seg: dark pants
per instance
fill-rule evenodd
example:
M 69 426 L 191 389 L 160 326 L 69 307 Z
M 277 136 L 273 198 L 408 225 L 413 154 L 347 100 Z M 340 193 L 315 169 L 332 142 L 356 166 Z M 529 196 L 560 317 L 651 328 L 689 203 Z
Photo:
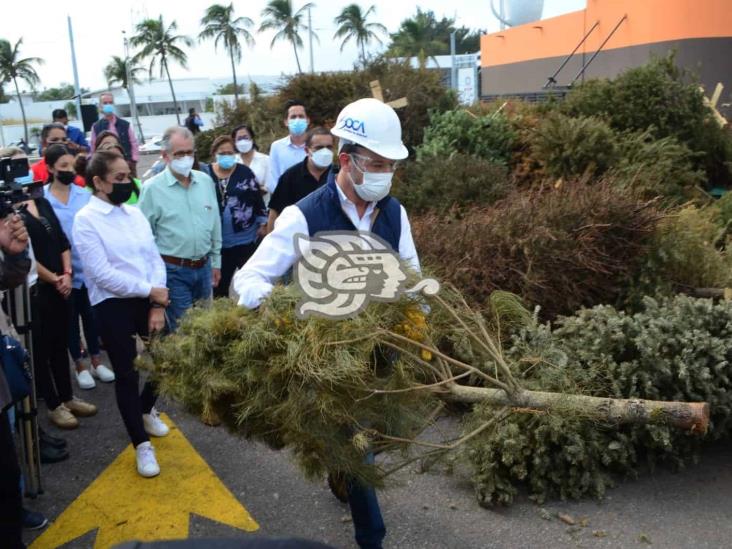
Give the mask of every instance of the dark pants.
M 94 307 L 100 333 L 115 374 L 115 391 L 118 408 L 134 447 L 149 440 L 143 424 L 142 415 L 150 412 L 157 397 L 154 384 L 146 381 L 141 394 L 139 390 L 139 375 L 134 364 L 137 354 L 135 334 L 145 338 L 148 334 L 148 315 L 150 307 L 149 300 L 142 298 L 114 298 L 102 301 Z
M 86 342 L 90 356 L 96 356 L 100 353 L 96 320 L 89 300 L 87 288 L 84 286 L 78 289 L 73 289 L 69 298 L 69 306 L 70 316 L 68 350 L 75 363 L 82 358 L 80 333 L 79 324 L 79 316 L 81 318 L 83 325 Z
M 361 549 L 379 549 L 386 534 L 386 530 L 381 513 L 377 497 L 374 488 L 365 486 L 354 480 L 348 482 L 348 499 L 355 532 L 355 539 Z M 374 457 L 370 452 L 366 459 L 367 463 L 374 463 Z
M 55 409 L 62 403 L 71 400 L 73 395 L 67 350 L 68 346 L 69 318 L 68 303 L 51 285 L 39 281 L 32 289 L 33 355 L 37 389 L 44 399 L 49 410 Z
M 198 269 L 176 265 L 166 264 L 167 284 L 169 295 L 170 303 L 166 311 L 166 317 L 168 324 L 168 329 L 171 333 L 176 330 L 179 319 L 198 301 L 211 299 L 212 293 L 212 276 L 210 262 Z
M 214 289 L 214 297 L 228 297 L 231 283 L 235 271 L 243 266 L 253 254 L 257 247 L 256 241 L 248 244 L 221 249 L 221 259 L 222 263 L 221 272 L 221 279 L 218 287 Z
M 12 432 L 7 412 L 1 412 L 0 417 L 0 535 L 1 545 L 10 549 L 16 549 L 25 547 L 22 541 L 22 499 L 20 485 L 20 470 L 15 449 Z

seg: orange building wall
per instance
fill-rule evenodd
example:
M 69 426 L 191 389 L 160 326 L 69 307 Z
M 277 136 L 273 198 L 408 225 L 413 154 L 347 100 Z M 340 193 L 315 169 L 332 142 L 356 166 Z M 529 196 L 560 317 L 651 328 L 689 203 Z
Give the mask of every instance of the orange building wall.
M 603 51 L 644 44 L 693 38 L 732 37 L 732 0 L 587 0 L 587 9 L 515 27 L 481 37 L 481 67 L 490 67 L 531 60 L 569 55 L 596 21 L 600 23 L 577 53 L 594 53 L 625 13 L 628 17 L 604 47 Z

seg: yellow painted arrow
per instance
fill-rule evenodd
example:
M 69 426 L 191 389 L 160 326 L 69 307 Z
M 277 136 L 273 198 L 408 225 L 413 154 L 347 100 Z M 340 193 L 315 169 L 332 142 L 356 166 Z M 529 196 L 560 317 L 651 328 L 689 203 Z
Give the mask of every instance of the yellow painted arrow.
M 161 471 L 159 476 L 149 479 L 143 478 L 137 474 L 134 450 L 129 445 L 115 460 L 56 520 L 48 530 L 31 545 L 31 549 L 56 548 L 98 528 L 94 549 L 105 549 L 121 542 L 133 540 L 149 541 L 187 538 L 189 533 L 189 518 L 192 513 L 247 531 L 253 531 L 260 528 L 247 511 L 219 479 L 170 419 L 165 417 L 165 421 L 171 428 L 167 437 L 152 439 Z

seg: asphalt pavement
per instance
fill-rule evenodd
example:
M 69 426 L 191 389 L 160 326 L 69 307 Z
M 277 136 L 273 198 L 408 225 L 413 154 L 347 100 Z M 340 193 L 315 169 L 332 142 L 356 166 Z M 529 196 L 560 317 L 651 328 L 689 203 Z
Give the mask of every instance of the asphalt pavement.
M 477 504 L 468 478 L 459 473 L 447 474 L 440 472 L 419 473 L 416 466 L 400 474 L 395 485 L 379 494 L 388 533 L 385 548 L 513 548 L 618 547 L 719 548 L 732 546 L 732 530 L 728 508 L 732 486 L 732 444 L 716 444 L 707 449 L 701 463 L 677 474 L 662 470 L 622 484 L 601 501 L 550 502 L 540 507 L 522 496 L 512 507 L 486 510 Z M 325 483 L 305 481 L 286 451 L 276 452 L 260 444 L 236 438 L 222 428 L 206 426 L 171 402 L 161 402 L 158 408 L 167 413 L 189 442 L 261 527 L 256 535 L 311 538 L 338 547 L 354 547 L 348 509 L 331 495 Z M 100 384 L 95 390 L 76 393 L 99 406 L 100 412 L 96 417 L 83 419 L 79 429 L 62 433 L 48 425 L 41 403 L 41 421 L 52 434 L 65 436 L 72 456 L 65 462 L 43 466 L 44 494 L 27 505 L 55 520 L 116 458 L 130 444 L 115 405 L 113 386 Z M 190 523 L 189 538 L 222 537 L 241 538 L 253 535 L 194 515 Z M 83 548 L 94 546 L 94 531 L 62 547 Z M 556 517 L 561 513 L 574 518 L 578 524 L 570 526 Z

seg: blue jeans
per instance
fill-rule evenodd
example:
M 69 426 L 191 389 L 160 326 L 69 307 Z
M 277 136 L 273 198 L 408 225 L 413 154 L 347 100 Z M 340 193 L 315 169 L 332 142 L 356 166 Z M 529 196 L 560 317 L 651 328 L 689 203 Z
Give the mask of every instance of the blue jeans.
M 75 363 L 82 358 L 79 323 L 79 316 L 81 316 L 88 351 L 90 358 L 100 354 L 98 331 L 96 327 L 96 320 L 89 300 L 87 288 L 83 285 L 80 289 L 72 289 L 69 299 L 70 322 L 68 344 L 69 352 Z
M 167 281 L 170 303 L 166 310 L 166 314 L 168 325 L 168 329 L 171 333 L 176 330 L 179 319 L 197 302 L 201 300 L 210 300 L 212 296 L 212 278 L 210 260 L 206 265 L 198 269 L 188 267 L 166 264 Z
M 386 529 L 381 514 L 377 497 L 374 488 L 365 486 L 354 480 L 350 480 L 348 484 L 348 499 L 355 531 L 355 539 L 361 549 L 381 549 L 383 540 L 386 534 Z M 367 463 L 374 464 L 374 455 L 369 453 L 366 459 Z

